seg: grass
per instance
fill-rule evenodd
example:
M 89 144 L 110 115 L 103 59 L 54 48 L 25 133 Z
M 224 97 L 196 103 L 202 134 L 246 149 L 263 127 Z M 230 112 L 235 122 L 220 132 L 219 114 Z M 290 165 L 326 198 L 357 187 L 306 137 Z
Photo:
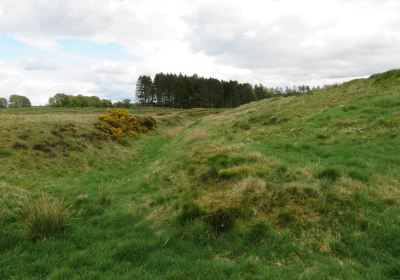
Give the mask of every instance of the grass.
M 114 192 L 114 189 L 111 187 L 107 185 L 102 184 L 99 191 L 99 197 L 98 199 L 100 204 L 105 205 L 109 205 L 111 204 Z
M 62 231 L 67 227 L 71 217 L 69 206 L 64 200 L 57 198 L 53 198 L 43 193 L 38 195 L 28 195 L 17 202 L 19 205 L 19 213 L 22 217 L 24 226 L 29 236 L 33 240 L 43 240 L 47 239 L 53 235 Z
M 187 136 L 187 141 L 190 142 L 194 142 L 203 140 L 207 138 L 207 134 L 205 130 L 203 129 L 195 129 L 191 134 Z
M 0 111 L 0 210 L 0 279 L 33 279 L 281 279 L 395 279 L 399 277 L 400 225 L 400 161 L 398 154 L 400 147 L 400 84 L 398 70 L 326 88 L 307 96 L 269 99 L 226 110 L 200 109 L 186 110 L 151 108 L 135 108 L 132 112 L 154 116 L 159 124 L 156 130 L 124 144 L 88 139 L 85 135 L 102 111 L 95 109 L 66 109 L 36 108 Z M 39 234 L 27 234 L 26 217 L 18 212 L 19 201 L 11 198 L 42 195 L 50 201 L 72 201 L 66 209 L 61 202 L 57 210 L 68 209 L 68 219 L 55 231 L 49 231 L 44 227 L 36 227 Z M 42 143 L 51 153 L 33 147 Z

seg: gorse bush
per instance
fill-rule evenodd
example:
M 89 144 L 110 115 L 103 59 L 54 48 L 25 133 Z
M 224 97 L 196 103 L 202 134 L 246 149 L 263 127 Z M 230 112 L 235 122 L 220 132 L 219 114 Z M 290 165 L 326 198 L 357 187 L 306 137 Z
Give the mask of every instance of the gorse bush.
M 106 114 L 99 116 L 99 121 L 95 125 L 97 129 L 97 134 L 103 138 L 108 139 L 112 139 L 117 140 L 129 136 L 131 137 L 138 136 L 139 133 L 143 133 L 147 132 L 155 127 L 156 121 L 151 117 L 142 117 L 128 113 L 128 111 L 124 109 L 108 109 Z
M 71 216 L 69 204 L 67 204 L 65 200 L 51 197 L 45 194 L 41 194 L 37 196 L 29 195 L 22 200 L 19 205 L 20 213 L 24 220 L 24 225 L 30 237 L 34 240 L 43 240 L 48 238 L 52 235 L 65 229 L 67 226 Z

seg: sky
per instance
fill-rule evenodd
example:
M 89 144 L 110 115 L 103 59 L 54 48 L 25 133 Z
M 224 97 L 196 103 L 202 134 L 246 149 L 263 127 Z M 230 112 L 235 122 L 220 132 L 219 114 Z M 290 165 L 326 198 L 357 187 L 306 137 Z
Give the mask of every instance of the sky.
M 45 105 L 50 96 L 59 93 L 93 95 L 114 100 L 126 98 L 134 99 L 136 81 L 139 75 L 153 75 L 159 72 L 169 72 L 237 80 L 242 82 L 261 83 L 267 86 L 279 86 L 299 84 L 319 85 L 344 81 L 400 67 L 400 0 L 213 0 L 7 0 L 0 0 L 0 97 L 7 97 L 11 94 L 27 95 L 34 105 Z

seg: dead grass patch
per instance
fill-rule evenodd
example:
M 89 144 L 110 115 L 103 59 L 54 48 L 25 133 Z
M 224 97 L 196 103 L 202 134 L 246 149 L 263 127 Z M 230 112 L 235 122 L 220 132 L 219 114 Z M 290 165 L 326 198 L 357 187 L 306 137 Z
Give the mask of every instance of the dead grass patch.
M 186 137 L 187 142 L 194 142 L 203 140 L 207 138 L 207 132 L 203 129 L 196 129 L 190 134 Z
M 257 196 L 261 198 L 267 190 L 266 188 L 267 184 L 263 179 L 256 177 L 250 176 L 232 185 L 227 189 L 215 192 L 209 192 L 205 195 L 201 196 L 198 200 L 199 206 L 203 209 L 209 209 L 214 210 L 219 208 L 223 208 L 238 207 L 246 198 L 250 194 L 253 196 Z
M 175 127 L 170 129 L 165 130 L 162 132 L 162 136 L 166 138 L 172 138 L 183 130 L 183 127 L 181 126 L 177 126 L 179 127 Z

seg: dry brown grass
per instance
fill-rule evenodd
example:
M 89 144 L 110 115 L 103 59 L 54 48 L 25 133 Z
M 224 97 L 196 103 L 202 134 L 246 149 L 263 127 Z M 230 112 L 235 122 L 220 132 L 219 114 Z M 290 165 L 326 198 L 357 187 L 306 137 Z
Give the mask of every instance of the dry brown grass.
M 183 127 L 181 126 L 177 126 L 179 127 L 175 127 L 170 129 L 165 130 L 162 132 L 162 136 L 166 138 L 173 138 L 176 134 L 180 133 L 183 129 Z
M 203 129 L 196 129 L 190 134 L 186 137 L 187 142 L 194 142 L 203 140 L 207 138 L 207 132 Z
M 237 207 L 246 195 L 246 194 L 251 193 L 260 196 L 266 192 L 266 182 L 262 179 L 257 177 L 249 176 L 228 188 L 220 191 L 214 192 L 207 192 L 206 194 L 199 198 L 198 202 L 199 206 L 203 209 L 212 209 L 210 210 L 221 208 Z

